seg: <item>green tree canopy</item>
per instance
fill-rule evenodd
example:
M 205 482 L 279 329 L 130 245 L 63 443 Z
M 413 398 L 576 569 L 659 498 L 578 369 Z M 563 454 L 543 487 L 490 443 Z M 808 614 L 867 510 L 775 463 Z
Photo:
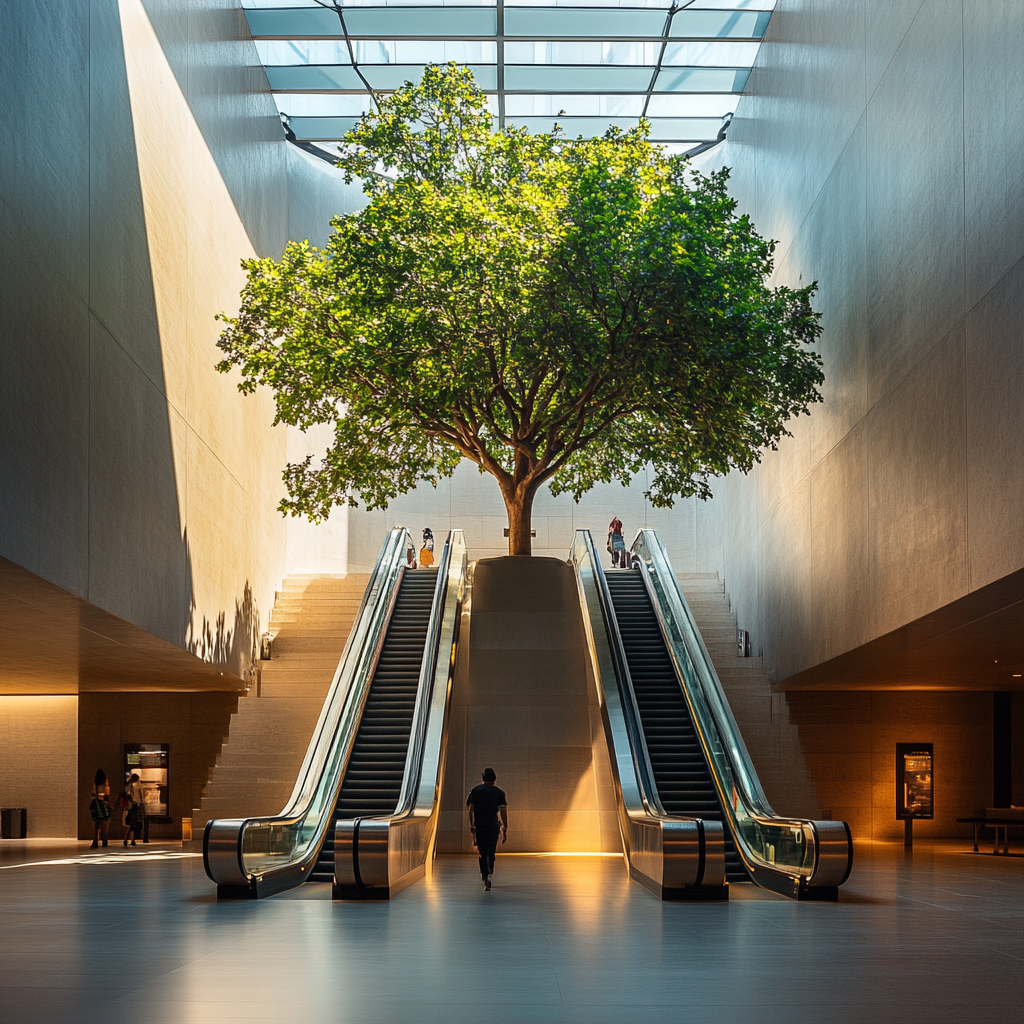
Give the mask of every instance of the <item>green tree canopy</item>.
M 819 400 L 820 359 L 807 348 L 821 330 L 810 302 L 814 289 L 768 288 L 774 244 L 761 238 L 727 193 L 727 170 L 704 177 L 648 140 L 648 124 L 595 139 L 566 139 L 560 130 L 534 135 L 513 126 L 494 132 L 485 97 L 465 67 L 428 66 L 421 82 L 382 98 L 344 139 L 339 166 L 363 183 L 368 205 L 334 219 L 326 248 L 290 242 L 281 260 L 248 259 L 241 309 L 221 335 L 222 371 L 240 367 L 245 394 L 263 383 L 275 391 L 278 421 L 294 425 L 334 424 L 334 442 L 318 466 L 310 459 L 286 467 L 283 511 L 320 520 L 341 502 L 379 508 L 422 481 L 439 482 L 465 457 L 496 478 L 509 513 L 510 554 L 530 554 L 531 505 L 541 485 L 579 497 L 598 482 L 629 481 L 645 464 L 653 467 L 649 496 L 655 506 L 670 506 L 678 496 L 710 496 L 709 478 L 736 469 L 745 472 L 786 433 L 786 421 Z

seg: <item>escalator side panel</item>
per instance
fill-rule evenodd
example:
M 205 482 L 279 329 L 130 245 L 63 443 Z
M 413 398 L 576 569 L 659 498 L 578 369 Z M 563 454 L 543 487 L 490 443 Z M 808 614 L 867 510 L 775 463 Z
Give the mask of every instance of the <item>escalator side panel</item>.
M 749 876 L 737 851 L 718 797 L 715 785 L 661 632 L 656 614 L 638 570 L 610 570 L 606 576 L 659 797 L 667 813 L 721 822 L 724 830 L 726 876 L 729 882 L 748 881 Z

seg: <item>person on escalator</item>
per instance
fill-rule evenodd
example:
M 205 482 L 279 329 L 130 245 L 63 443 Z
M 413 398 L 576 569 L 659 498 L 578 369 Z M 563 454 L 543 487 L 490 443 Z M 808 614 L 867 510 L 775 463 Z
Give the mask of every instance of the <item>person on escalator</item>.
M 485 891 L 491 891 L 497 843 L 500 836 L 503 845 L 507 838 L 507 801 L 505 792 L 496 786 L 496 772 L 488 766 L 482 773 L 483 782 L 471 791 L 467 800 L 470 830 L 479 853 L 479 864 Z
M 615 515 L 609 526 L 607 549 L 611 555 L 611 562 L 612 568 L 628 568 L 629 564 L 625 547 L 622 522 Z

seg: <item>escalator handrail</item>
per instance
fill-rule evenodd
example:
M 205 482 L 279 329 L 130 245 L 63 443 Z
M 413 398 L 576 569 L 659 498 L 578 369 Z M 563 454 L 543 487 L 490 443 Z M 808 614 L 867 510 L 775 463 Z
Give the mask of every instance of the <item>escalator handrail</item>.
M 204 867 L 209 878 L 217 884 L 233 888 L 252 886 L 253 881 L 274 875 L 279 881 L 269 886 L 280 891 L 304 880 L 307 869 L 315 862 L 330 823 L 376 663 L 407 564 L 407 553 L 413 546 L 407 530 L 400 528 L 390 531 L 379 554 L 330 687 L 289 800 L 279 814 L 238 819 L 221 819 L 208 821 L 204 837 Z M 244 842 L 246 833 L 258 828 L 277 826 L 283 829 L 301 825 L 311 812 L 312 803 L 322 783 L 334 793 L 325 799 L 311 840 L 292 860 L 284 860 L 265 871 L 248 870 L 245 863 Z M 324 773 L 331 769 L 330 758 L 340 742 L 345 750 L 340 760 L 334 759 L 332 778 L 323 780 Z
M 739 855 L 756 880 L 758 873 L 772 872 L 802 877 L 808 885 L 818 881 L 819 868 L 825 866 L 823 884 L 840 885 L 848 878 L 852 860 L 852 843 L 847 825 L 840 822 L 822 822 L 778 815 L 771 807 L 763 791 L 713 663 L 661 541 L 654 530 L 642 528 L 631 546 L 631 554 L 640 559 L 641 573 L 715 783 L 722 808 L 727 817 Z M 758 825 L 800 831 L 811 849 L 810 864 L 780 865 L 761 856 L 749 843 L 737 817 L 732 798 L 742 802 L 745 814 Z M 820 832 L 838 826 L 845 832 L 846 864 L 836 868 L 843 855 L 830 850 L 827 865 L 822 864 Z M 692 693 L 677 647 L 672 641 L 674 625 L 700 693 Z M 716 737 L 733 785 L 727 789 L 713 741 Z

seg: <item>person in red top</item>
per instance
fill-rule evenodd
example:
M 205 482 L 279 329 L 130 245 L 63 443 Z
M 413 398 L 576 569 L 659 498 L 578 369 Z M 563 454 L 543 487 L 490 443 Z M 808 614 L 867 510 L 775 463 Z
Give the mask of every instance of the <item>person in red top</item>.
M 607 548 L 611 555 L 611 568 L 626 568 L 629 564 L 622 531 L 623 525 L 616 515 L 609 525 L 608 542 Z

